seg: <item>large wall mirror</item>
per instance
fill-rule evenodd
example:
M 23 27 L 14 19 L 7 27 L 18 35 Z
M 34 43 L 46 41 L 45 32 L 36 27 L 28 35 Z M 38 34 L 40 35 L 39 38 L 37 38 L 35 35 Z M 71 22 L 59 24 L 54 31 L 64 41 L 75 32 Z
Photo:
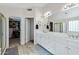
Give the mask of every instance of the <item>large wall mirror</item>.
M 53 20 L 48 22 L 49 25 L 48 24 L 47 29 L 48 27 L 49 26 L 49 32 L 54 32 L 67 33 L 74 33 L 75 31 L 75 33 L 79 32 L 79 19 L 78 21 L 79 17 L 73 17 L 71 18 L 63 19 Z
M 54 27 L 54 32 L 64 32 L 62 33 L 66 32 L 64 33 L 71 32 L 77 32 L 75 33 L 79 32 L 79 20 L 68 20 L 70 21 L 65 22 L 67 21 L 61 22 L 57 22 L 52 25 L 54 25 L 53 29 Z

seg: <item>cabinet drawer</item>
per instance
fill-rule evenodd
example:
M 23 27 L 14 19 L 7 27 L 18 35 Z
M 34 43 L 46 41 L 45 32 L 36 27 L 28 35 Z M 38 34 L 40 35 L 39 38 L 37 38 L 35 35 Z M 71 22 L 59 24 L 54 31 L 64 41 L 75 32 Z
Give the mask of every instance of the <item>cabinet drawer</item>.
M 63 42 L 59 41 L 54 41 L 56 42 L 56 46 L 60 46 L 58 45 L 66 47 L 68 46 L 68 42 L 64 41 L 66 42 L 61 41 Z
M 79 55 L 79 49 L 72 46 L 69 46 L 69 54 L 72 55 Z
M 79 49 L 79 43 L 75 42 L 71 42 L 71 41 L 67 44 L 69 44 L 69 46 Z
M 67 47 L 66 49 L 67 45 L 62 44 L 64 45 L 60 44 L 56 44 L 56 53 L 54 54 L 60 55 L 64 55 L 68 54 L 68 50 Z

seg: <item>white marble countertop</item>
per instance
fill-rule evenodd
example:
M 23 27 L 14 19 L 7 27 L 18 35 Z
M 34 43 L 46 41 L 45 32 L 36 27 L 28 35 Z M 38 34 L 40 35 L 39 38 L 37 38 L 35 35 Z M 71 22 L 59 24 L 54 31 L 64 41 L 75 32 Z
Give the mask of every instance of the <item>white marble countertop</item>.
M 65 38 L 70 41 L 78 42 L 79 44 L 79 39 L 77 39 L 69 37 L 68 33 L 64 33 L 52 32 L 47 32 L 45 33 L 41 31 L 37 31 L 37 32 L 39 35 L 43 35 L 43 37 L 46 36 L 52 37 L 52 39 L 54 35 L 55 36 L 59 38 L 60 37 L 61 38 Z

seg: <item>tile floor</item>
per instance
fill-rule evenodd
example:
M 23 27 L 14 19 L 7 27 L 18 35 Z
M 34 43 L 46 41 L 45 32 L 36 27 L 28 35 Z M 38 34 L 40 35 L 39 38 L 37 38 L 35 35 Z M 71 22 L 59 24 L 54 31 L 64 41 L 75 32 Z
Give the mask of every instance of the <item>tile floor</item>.
M 25 45 L 21 45 L 15 40 L 13 40 L 10 45 L 10 48 L 14 47 L 18 47 L 18 51 L 19 55 L 52 55 L 43 48 L 38 45 L 35 45 L 31 42 L 26 43 Z

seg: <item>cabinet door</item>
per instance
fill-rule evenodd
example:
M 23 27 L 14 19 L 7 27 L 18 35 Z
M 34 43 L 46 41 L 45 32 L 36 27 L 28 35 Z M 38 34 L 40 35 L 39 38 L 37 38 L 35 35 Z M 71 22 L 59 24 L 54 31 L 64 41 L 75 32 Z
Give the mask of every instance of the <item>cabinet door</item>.
M 64 55 L 68 54 L 68 49 L 66 47 L 68 46 L 66 44 L 62 44 L 56 43 L 56 53 L 54 54 L 60 55 Z
M 43 44 L 44 44 L 45 40 L 45 36 L 42 34 L 38 34 L 39 36 L 38 35 L 39 40 L 38 38 L 38 43 Z
M 70 41 L 69 44 L 69 54 L 72 55 L 79 55 L 79 42 L 77 41 Z
M 69 54 L 72 55 L 79 55 L 79 49 L 72 46 L 70 46 L 69 49 Z
M 48 50 L 53 54 L 55 54 L 56 45 L 55 41 L 51 41 L 53 42 L 49 42 L 47 46 Z
M 47 50 L 53 54 L 55 53 L 55 41 L 47 36 L 46 36 L 43 43 L 45 43 L 43 45 Z

